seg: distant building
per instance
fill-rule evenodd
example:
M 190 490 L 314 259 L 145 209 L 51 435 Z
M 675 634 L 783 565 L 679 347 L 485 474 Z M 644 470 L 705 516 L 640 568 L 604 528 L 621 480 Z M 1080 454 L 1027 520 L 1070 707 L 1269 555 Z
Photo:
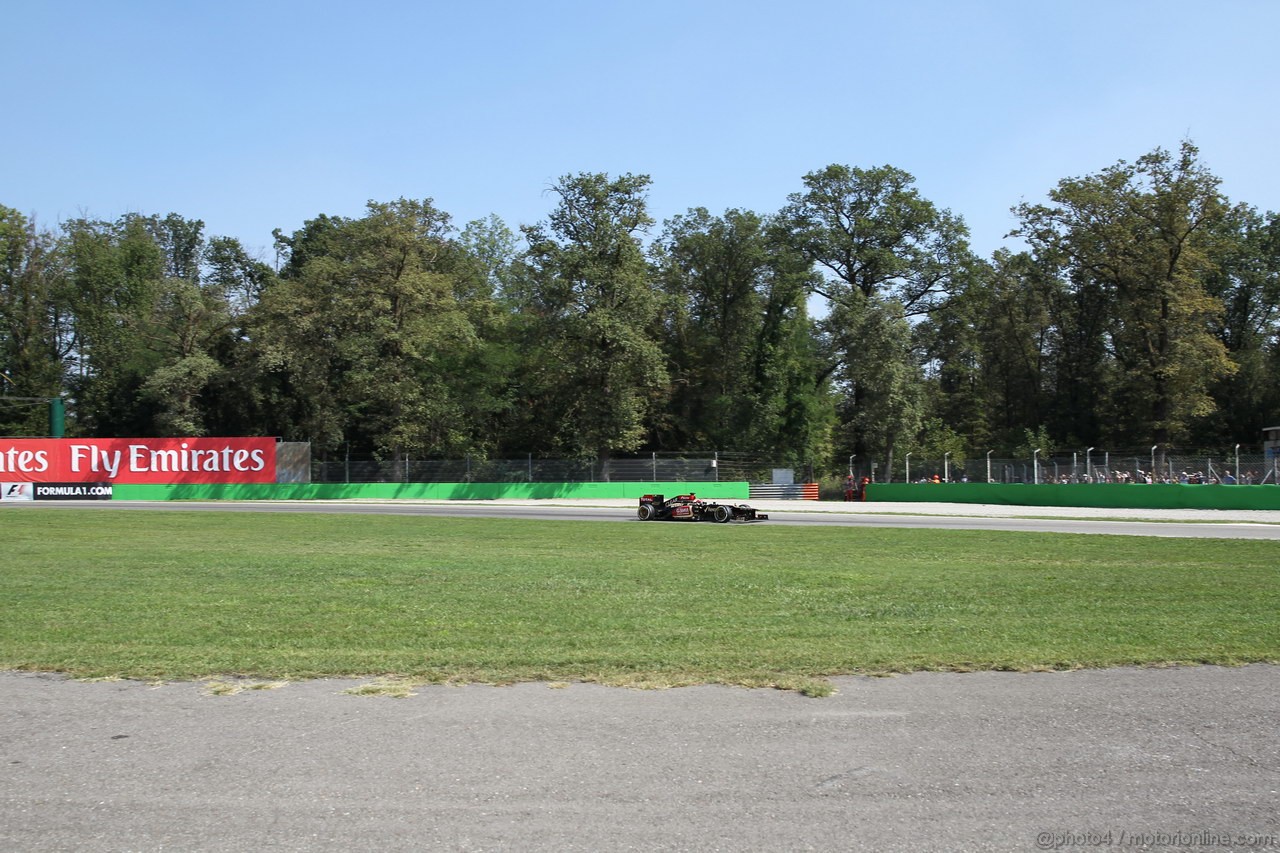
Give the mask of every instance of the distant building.
M 1264 452 L 1268 465 L 1272 465 L 1280 453 L 1280 426 L 1263 428 L 1263 444 Z

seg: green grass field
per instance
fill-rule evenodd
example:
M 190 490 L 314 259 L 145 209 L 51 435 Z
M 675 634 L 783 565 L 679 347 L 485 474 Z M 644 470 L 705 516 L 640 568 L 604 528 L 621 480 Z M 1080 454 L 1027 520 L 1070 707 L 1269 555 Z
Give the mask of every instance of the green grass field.
M 1280 660 L 1280 543 L 952 531 L 442 519 L 384 516 L 95 511 L 0 511 L 4 559 L 0 574 L 0 669 L 169 680 L 234 675 L 273 679 L 395 675 L 421 682 L 549 680 L 648 686 L 720 683 L 820 691 L 826 675 L 922 670 L 1029 669 L 1192 663 L 1234 664 Z

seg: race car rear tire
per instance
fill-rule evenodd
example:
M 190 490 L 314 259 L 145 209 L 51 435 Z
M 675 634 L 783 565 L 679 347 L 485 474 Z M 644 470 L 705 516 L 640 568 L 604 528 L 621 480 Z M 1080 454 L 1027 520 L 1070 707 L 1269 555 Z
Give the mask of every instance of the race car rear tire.
M 653 505 L 648 503 L 639 505 L 637 516 L 640 521 L 644 521 L 651 520 L 655 513 Z
M 731 508 L 724 505 L 718 505 L 713 508 L 712 515 L 713 520 L 718 523 L 727 523 L 733 518 L 733 512 Z

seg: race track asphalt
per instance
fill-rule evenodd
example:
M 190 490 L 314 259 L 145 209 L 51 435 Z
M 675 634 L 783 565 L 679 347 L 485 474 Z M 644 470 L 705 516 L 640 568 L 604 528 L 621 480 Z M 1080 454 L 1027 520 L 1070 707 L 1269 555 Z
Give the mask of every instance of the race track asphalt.
M 1199 538 L 1239 538 L 1280 540 L 1280 511 L 1170 510 L 1109 509 L 949 504 L 939 503 L 857 503 L 802 501 L 751 501 L 749 505 L 769 514 L 771 525 L 902 527 Z M 475 501 L 343 500 L 339 501 L 77 501 L 17 502 L 0 505 L 0 511 L 55 511 L 61 509 L 297 513 L 387 514 L 435 517 L 489 517 L 587 521 L 636 522 L 634 500 L 505 500 Z

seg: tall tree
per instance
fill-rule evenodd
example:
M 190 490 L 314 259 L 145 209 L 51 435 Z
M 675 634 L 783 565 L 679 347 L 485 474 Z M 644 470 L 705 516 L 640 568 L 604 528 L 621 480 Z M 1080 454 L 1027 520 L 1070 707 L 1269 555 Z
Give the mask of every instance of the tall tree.
M 234 320 L 224 296 L 217 287 L 204 287 L 199 279 L 167 277 L 160 281 L 151 315 L 136 330 L 156 357 L 153 368 L 139 389 L 142 397 L 153 404 L 153 430 L 161 435 L 195 436 L 208 433 L 202 396 L 225 368 L 217 356 L 226 355 Z
M 925 366 L 925 381 L 930 391 L 928 413 L 967 437 L 972 449 L 990 446 L 993 393 L 983 378 L 983 357 L 984 329 L 990 318 L 993 272 L 989 267 L 974 261 L 973 272 L 946 303 L 915 324 L 912 331 Z
M 469 361 L 477 346 L 476 330 L 458 295 L 474 286 L 459 282 L 474 270 L 462 266 L 463 253 L 450 239 L 449 217 L 428 201 L 400 199 L 390 203 L 369 202 L 366 215 L 357 221 L 320 216 L 290 238 L 279 238 L 283 248 L 292 252 L 278 280 L 265 290 L 249 324 L 262 390 L 275 433 L 313 441 L 323 452 L 346 444 L 357 452 L 386 456 L 467 452 L 473 449 L 476 399 L 462 392 L 473 381 Z
M 771 454 L 780 461 L 796 467 L 830 459 L 836 418 L 835 401 L 818 329 L 808 312 L 808 299 L 814 276 L 811 264 L 803 254 L 793 250 L 786 225 L 774 218 L 765 226 L 770 250 L 765 279 L 764 312 L 756 344 L 753 368 L 755 405 L 749 434 L 742 446 Z
M 1219 446 L 1233 442 L 1255 443 L 1261 429 L 1274 424 L 1280 411 L 1280 214 L 1270 213 L 1264 215 L 1246 205 L 1237 205 L 1224 224 L 1222 239 L 1228 248 L 1214 273 L 1205 281 L 1209 294 L 1222 301 L 1224 309 L 1218 334 L 1238 370 L 1232 375 L 1221 378 L 1211 389 L 1218 411 L 1195 422 L 1195 438 L 1204 446 Z
M 814 287 L 815 292 L 831 301 L 856 306 L 859 298 L 897 299 L 907 317 L 928 313 L 948 298 L 960 273 L 973 261 L 967 245 L 968 230 L 961 219 L 920 196 L 911 174 L 891 166 L 864 169 L 832 165 L 804 176 L 805 192 L 792 194 L 782 215 L 790 222 L 796 242 L 827 274 L 825 286 Z
M 722 217 L 713 217 L 701 207 L 669 221 L 654 249 L 660 285 L 665 295 L 667 348 L 673 389 L 670 407 L 672 417 L 664 430 L 676 447 L 734 449 L 744 435 L 754 409 L 752 368 L 762 320 L 768 250 L 764 243 L 761 218 L 732 209 Z
M 154 402 L 144 399 L 141 388 L 159 361 L 138 332 L 149 322 L 165 270 L 165 256 L 143 217 L 130 216 L 113 223 L 79 219 L 64 224 L 73 299 L 74 328 L 70 386 L 73 398 L 77 427 L 87 435 L 106 436 L 154 435 Z
M 835 304 L 828 318 L 828 327 L 836 330 L 838 344 L 846 355 L 837 362 L 836 387 L 845 391 L 838 407 L 842 444 L 856 455 L 860 466 L 875 463 L 887 474 L 893 471 L 896 455 L 903 445 L 910 447 L 920 430 L 925 412 L 925 389 L 922 375 L 913 352 L 912 331 L 900 303 L 892 299 L 873 298 L 852 311 L 844 302 Z
M 516 236 L 496 214 L 484 219 L 471 221 L 465 225 L 459 237 L 459 243 L 474 261 L 480 273 L 480 279 L 486 286 L 488 296 L 500 294 L 509 278 L 511 268 L 518 254 L 518 241 Z
M 792 194 L 782 216 L 789 224 L 795 244 L 825 273 L 823 283 L 812 289 L 832 307 L 824 325 L 831 359 L 830 369 L 845 380 L 838 386 L 845 399 L 841 406 L 847 445 L 843 450 L 868 460 L 873 454 L 883 458 L 886 471 L 892 466 L 892 445 L 855 426 L 860 412 L 875 417 L 868 409 L 869 396 L 877 386 L 891 387 L 913 369 L 906 359 L 910 357 L 910 348 L 891 347 L 905 360 L 898 364 L 879 363 L 870 352 L 864 353 L 862 335 L 887 331 L 895 314 L 909 318 L 929 313 L 944 304 L 975 262 L 967 244 L 967 230 L 962 220 L 922 197 L 909 173 L 891 166 L 863 169 L 834 164 L 804 177 L 805 192 Z
M 1081 402 L 1074 394 L 1090 385 L 1070 383 L 1056 373 L 1064 353 L 1064 331 L 1076 326 L 1075 305 L 1056 269 L 1047 269 L 1028 253 L 997 250 L 983 275 L 974 278 L 955 301 L 965 331 L 953 334 L 946 324 L 935 331 L 935 337 L 942 342 L 940 349 L 931 353 L 936 361 L 946 361 L 947 339 L 956 337 L 977 348 L 976 379 L 979 388 L 969 395 L 963 411 L 934 410 L 946 422 L 973 436 L 970 449 L 975 452 L 997 448 L 1009 455 L 1026 430 L 1047 423 L 1059 411 L 1088 424 L 1093 410 L 1080 411 Z M 1080 434 L 1083 440 L 1096 438 L 1096 428 L 1075 429 L 1063 424 L 1062 434 Z M 960 377 L 970 376 L 967 365 Z M 1096 384 L 1096 374 L 1088 375 Z
M 597 172 L 563 176 L 552 189 L 559 201 L 546 223 L 521 227 L 529 247 L 524 260 L 525 281 L 511 293 L 525 315 L 524 329 L 538 350 L 531 363 L 541 366 L 537 375 L 529 375 L 525 392 L 529 407 L 545 413 L 543 421 L 549 447 L 578 456 L 607 460 L 613 452 L 634 450 L 643 444 L 652 409 L 666 391 L 667 376 L 660 347 L 652 332 L 660 303 L 648 275 L 639 235 L 652 224 L 645 199 L 650 178 L 628 174 L 614 179 Z
M 732 210 L 716 218 L 700 207 L 669 221 L 652 251 L 659 284 L 665 293 L 663 335 L 671 375 L 672 395 L 666 417 L 657 427 L 658 443 L 665 446 L 765 452 L 796 466 L 826 453 L 830 424 L 826 384 L 814 384 L 822 369 L 814 327 L 805 310 L 806 290 L 812 278 L 808 263 L 789 246 L 784 233 L 754 213 Z
M 258 259 L 251 257 L 237 238 L 215 237 L 209 240 L 204 250 L 204 275 L 206 286 L 218 290 L 228 303 L 234 316 L 241 319 L 259 299 L 264 289 L 274 274 L 270 267 Z
M 1236 370 L 1221 340 L 1213 334 L 1222 312 L 1221 302 L 1208 292 L 1205 284 L 1225 254 L 1218 226 L 1230 211 L 1214 177 L 1198 160 L 1198 149 L 1187 141 L 1176 155 L 1160 148 L 1130 164 L 1123 161 L 1095 175 L 1061 181 L 1050 194 L 1052 205 L 1021 205 L 1016 209 L 1023 223 L 1017 233 L 1026 238 L 1039 257 L 1062 268 L 1077 295 L 1095 303 L 1098 317 L 1105 317 L 1104 333 L 1111 374 L 1097 377 L 1107 385 L 1105 407 L 1097 410 L 1109 428 L 1102 438 L 1117 443 L 1155 443 L 1163 446 L 1186 437 L 1190 421 L 1213 410 L 1215 404 L 1208 392 L 1214 382 Z
M 215 399 L 219 392 L 238 396 L 240 392 L 223 381 L 239 339 L 235 333 L 236 311 L 229 292 L 236 277 L 229 268 L 235 259 L 245 272 L 254 272 L 238 243 L 224 237 L 209 244 L 203 233 L 204 223 L 172 214 L 163 217 L 132 214 L 112 223 L 77 220 L 65 225 L 75 291 L 75 410 L 80 427 L 95 435 L 200 435 L 221 430 L 209 412 L 226 408 L 226 401 Z
M 63 361 L 67 354 L 70 331 L 66 284 L 61 252 L 54 235 L 39 230 L 34 222 L 13 209 L 0 206 L 0 385 L 0 435 L 45 435 L 50 427 L 46 400 L 61 395 L 63 388 Z

